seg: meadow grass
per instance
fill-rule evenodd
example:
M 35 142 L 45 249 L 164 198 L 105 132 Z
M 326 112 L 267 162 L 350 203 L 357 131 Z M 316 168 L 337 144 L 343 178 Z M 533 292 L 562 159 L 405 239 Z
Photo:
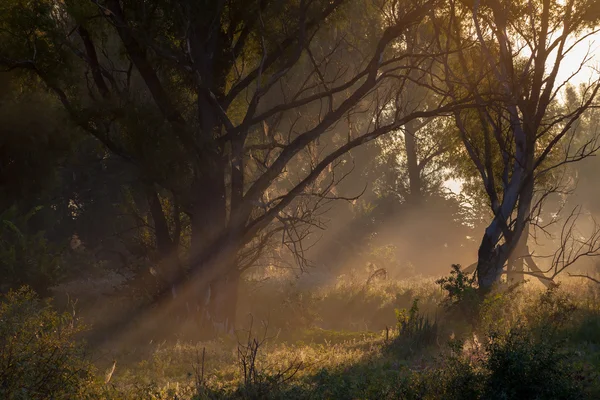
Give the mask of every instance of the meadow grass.
M 118 363 L 108 383 L 101 372 L 107 367 L 101 362 L 85 371 L 98 377 L 94 382 L 87 377 L 85 382 L 93 398 L 118 399 L 383 399 L 390 398 L 439 399 L 600 398 L 600 286 L 582 279 L 565 279 L 556 290 L 546 291 L 533 284 L 510 287 L 505 285 L 489 295 L 475 307 L 452 301 L 433 279 L 369 282 L 345 277 L 320 287 L 297 287 L 284 280 L 274 280 L 257 288 L 246 286 L 243 290 L 250 299 L 241 310 L 236 337 L 221 336 L 209 341 L 179 341 L 154 344 L 134 361 L 113 353 Z

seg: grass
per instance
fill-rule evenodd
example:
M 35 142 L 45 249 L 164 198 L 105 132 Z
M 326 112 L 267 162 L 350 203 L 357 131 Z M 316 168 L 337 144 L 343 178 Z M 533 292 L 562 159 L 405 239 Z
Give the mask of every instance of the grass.
M 117 365 L 109 383 L 104 383 L 102 372 L 110 362 L 97 362 L 97 378 L 92 384 L 98 399 L 262 399 L 380 399 L 393 398 L 416 399 L 510 399 L 528 398 L 549 399 L 600 399 L 600 286 L 583 280 L 567 280 L 557 289 L 546 292 L 532 285 L 495 291 L 475 308 L 458 300 L 460 293 L 443 290 L 432 280 L 402 282 L 388 281 L 372 282 L 368 286 L 359 280 L 341 279 L 326 286 L 312 289 L 289 286 L 285 281 L 275 281 L 252 291 L 246 286 L 246 294 L 251 298 L 240 311 L 240 330 L 237 338 L 225 337 L 196 343 L 184 342 L 154 344 L 149 352 L 136 361 L 125 362 L 117 353 Z M 254 315 L 254 328 L 248 332 L 247 314 Z M 269 317 L 268 326 L 255 322 Z M 469 291 L 464 285 L 458 291 Z

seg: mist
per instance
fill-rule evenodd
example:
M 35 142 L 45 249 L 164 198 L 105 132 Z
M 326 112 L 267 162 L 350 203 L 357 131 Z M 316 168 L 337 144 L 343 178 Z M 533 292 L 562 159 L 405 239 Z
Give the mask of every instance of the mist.
M 23 1 L 7 0 L 0 5 L 0 362 L 0 398 L 184 398 L 188 399 L 435 398 L 598 398 L 598 338 L 600 315 L 600 185 L 599 78 L 593 44 L 600 29 L 600 9 L 596 1 L 331 0 L 269 1 Z

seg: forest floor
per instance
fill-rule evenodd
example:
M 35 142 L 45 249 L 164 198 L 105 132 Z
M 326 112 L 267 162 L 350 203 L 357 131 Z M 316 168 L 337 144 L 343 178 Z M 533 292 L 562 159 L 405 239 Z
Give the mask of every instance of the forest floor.
M 320 287 L 307 287 L 282 279 L 273 279 L 260 285 L 248 284 L 244 290 L 239 312 L 238 330 L 235 337 L 225 335 L 213 340 L 198 342 L 182 341 L 154 343 L 132 358 L 133 349 L 108 352 L 96 358 L 98 369 L 102 371 L 118 360 L 109 381 L 102 386 L 106 398 L 190 399 L 232 398 L 249 399 L 398 399 L 515 399 L 528 398 L 551 399 L 600 398 L 600 285 L 583 279 L 566 279 L 557 289 L 546 291 L 532 283 L 510 288 L 506 285 L 477 305 L 469 304 L 470 288 L 452 281 L 453 296 L 448 296 L 433 279 L 385 280 L 368 283 L 354 276 L 345 276 Z

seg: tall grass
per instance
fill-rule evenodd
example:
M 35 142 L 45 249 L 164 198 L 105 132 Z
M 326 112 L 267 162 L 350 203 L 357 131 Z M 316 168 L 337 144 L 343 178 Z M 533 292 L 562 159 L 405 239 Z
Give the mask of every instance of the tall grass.
M 589 399 L 600 398 L 600 288 L 586 281 L 568 282 L 548 292 L 529 285 L 499 289 L 472 308 L 469 296 L 458 296 L 446 286 L 449 282 L 467 293 L 470 285 L 456 285 L 457 280 L 441 282 L 441 287 L 431 280 L 404 282 L 387 281 L 367 282 L 360 279 L 343 277 L 313 290 L 281 280 L 266 281 L 260 289 L 247 285 L 244 289 L 250 299 L 240 314 L 238 337 L 221 337 L 210 341 L 156 344 L 151 354 L 140 362 L 118 363 L 109 383 L 105 384 L 98 369 L 85 369 L 92 375 L 80 381 L 80 387 L 95 391 L 98 399 L 218 399 L 227 398 L 250 399 L 522 399 Z M 87 360 L 82 353 L 77 353 L 74 364 Z M 244 324 L 252 313 L 253 328 Z M 15 299 L 5 299 L 5 304 L 13 304 Z

